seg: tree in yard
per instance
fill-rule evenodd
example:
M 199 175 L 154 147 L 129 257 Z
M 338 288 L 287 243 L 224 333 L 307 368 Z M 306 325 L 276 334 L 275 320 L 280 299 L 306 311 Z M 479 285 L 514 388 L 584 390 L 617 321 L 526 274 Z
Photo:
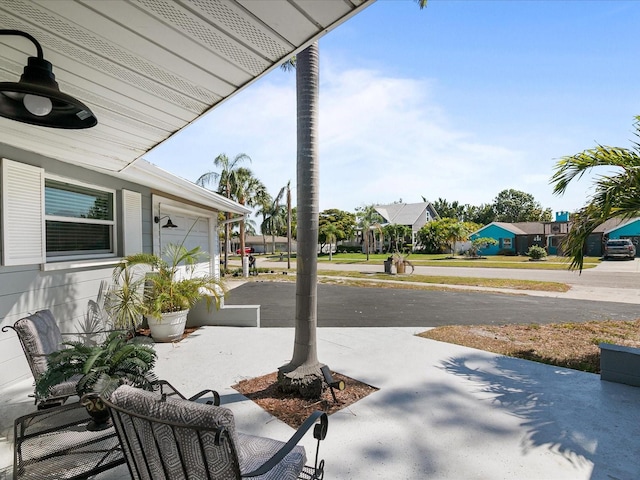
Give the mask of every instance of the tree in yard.
M 332 261 L 332 245 L 335 240 L 337 245 L 337 239 L 338 229 L 336 225 L 332 223 L 328 223 L 319 228 L 320 236 L 324 237 L 325 241 L 322 245 L 328 242 L 329 246 L 329 260 Z
M 465 205 L 464 220 L 482 225 L 487 225 L 491 223 L 496 220 L 496 215 L 492 205 L 490 204 L 482 204 L 478 206 L 468 205 Z
M 458 201 L 449 202 L 445 199 L 439 198 L 432 205 L 438 214 L 440 218 L 453 218 L 462 221 L 464 218 L 465 206 L 458 203 Z
M 468 230 L 464 223 L 452 218 L 446 218 L 441 220 L 444 226 L 444 232 L 450 247 L 451 255 L 453 258 L 455 255 L 455 246 L 458 241 L 466 240 L 470 232 Z
M 317 249 L 319 208 L 318 189 L 319 185 L 318 134 L 319 60 L 318 45 L 317 40 L 296 56 L 297 126 L 297 256 L 295 332 L 294 349 L 292 359 L 278 369 L 278 384 L 282 390 L 296 393 L 306 398 L 319 398 L 323 389 L 323 376 L 321 370 L 322 365 L 317 359 Z
M 224 154 L 219 154 L 213 161 L 215 167 L 220 169 L 220 172 L 209 171 L 203 174 L 196 180 L 196 184 L 200 186 L 205 187 L 218 180 L 217 193 L 231 199 L 231 185 L 236 182 L 237 169 L 239 168 L 239 164 L 245 161 L 251 162 L 251 158 L 244 153 L 240 153 L 231 160 Z M 226 270 L 228 264 L 228 256 L 230 245 L 230 225 L 231 213 L 227 212 L 226 217 L 227 222 L 224 231 L 224 265 Z
M 490 246 L 498 245 L 499 241 L 491 237 L 480 237 L 472 240 L 471 243 L 471 247 L 469 251 L 469 254 L 474 257 L 478 257 L 481 249 L 487 248 Z
M 284 205 L 281 204 L 282 197 L 286 192 L 287 187 L 283 187 L 279 192 L 275 199 L 269 197 L 268 202 L 261 206 L 260 212 L 263 216 L 263 221 L 261 224 L 261 231 L 263 235 L 271 235 L 272 245 L 271 253 L 275 253 L 275 236 L 283 234 L 286 228 L 287 216 L 287 212 Z M 267 250 L 265 244 L 265 253 Z
M 243 167 L 239 167 L 236 171 L 230 186 L 231 192 L 231 198 L 235 200 L 243 206 L 253 207 L 263 202 L 268 194 L 265 186 L 255 177 L 250 169 Z M 245 248 L 245 221 L 243 218 L 239 225 L 239 235 L 241 262 L 244 271 L 244 258 L 246 257 Z
M 325 226 L 330 225 L 334 225 L 335 229 L 330 231 L 335 234 L 335 241 L 343 240 L 352 238 L 355 232 L 356 225 L 355 214 L 337 209 L 327 209 L 319 213 L 319 232 L 318 241 L 323 249 L 328 240 L 326 233 L 327 231 Z
M 417 233 L 417 243 L 421 250 L 426 253 L 442 253 L 447 245 L 447 241 L 443 226 L 445 226 L 440 219 L 426 223 Z
M 384 234 L 390 238 L 390 251 L 395 252 L 403 252 L 404 248 L 407 238 L 410 238 L 411 233 L 411 229 L 409 226 L 396 224 L 390 224 L 383 227 Z
M 551 209 L 544 210 L 531 194 L 513 189 L 505 189 L 498 194 L 494 201 L 492 206 L 496 216 L 494 221 L 505 222 L 551 221 Z
M 575 179 L 579 179 L 586 173 L 597 167 L 615 168 L 615 173 L 608 175 L 600 175 L 594 182 L 594 192 L 586 205 L 573 215 L 571 227 L 563 243 L 563 251 L 572 258 L 570 268 L 582 270 L 587 240 L 594 229 L 605 221 L 614 218 L 629 219 L 640 215 L 640 140 L 635 140 L 632 148 L 612 147 L 600 145 L 571 156 L 565 156 L 557 162 L 551 182 L 554 186 L 554 193 L 558 195 L 564 194 L 569 184 Z M 636 139 L 640 139 L 640 116 L 636 116 L 634 123 Z
M 297 393 L 303 397 L 312 398 L 319 398 L 323 389 L 322 365 L 317 358 L 317 251 L 319 204 L 318 195 L 319 186 L 318 129 L 319 61 L 318 42 L 314 41 L 304 50 L 297 55 L 295 61 L 296 73 L 297 121 L 297 160 L 296 164 L 297 178 L 297 255 L 295 336 L 293 356 L 289 362 L 278 369 L 278 383 L 281 390 Z M 418 0 L 419 8 L 424 8 L 427 0 Z
M 356 208 L 356 217 L 359 223 L 359 226 L 362 232 L 365 251 L 367 260 L 368 262 L 371 249 L 371 241 L 373 240 L 375 251 L 375 231 L 382 233 L 382 229 L 381 224 L 384 220 L 380 214 L 376 210 L 374 204 Z

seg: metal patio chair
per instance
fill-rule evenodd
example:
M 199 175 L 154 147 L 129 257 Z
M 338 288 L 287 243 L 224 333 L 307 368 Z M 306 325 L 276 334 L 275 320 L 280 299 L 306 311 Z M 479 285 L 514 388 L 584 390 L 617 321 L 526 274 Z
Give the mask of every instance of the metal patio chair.
M 138 480 L 219 479 L 223 480 L 252 478 L 262 480 L 323 479 L 324 461 L 318 462 L 318 450 L 320 442 L 326 436 L 328 425 L 327 415 L 321 411 L 313 413 L 286 443 L 273 439 L 243 434 L 236 431 L 233 413 L 225 407 L 203 404 L 180 398 L 174 398 L 124 385 L 118 388 L 105 403 L 109 406 L 114 426 L 119 437 L 132 478 Z M 318 441 L 314 466 L 306 466 L 306 453 L 304 447 L 297 445 L 304 434 L 314 425 L 314 436 Z
M 2 326 L 2 332 L 7 332 L 9 328 L 15 331 L 19 339 L 35 381 L 39 379 L 48 368 L 47 357 L 51 354 L 64 348 L 62 335 L 53 315 L 50 310 L 41 310 L 15 322 L 13 326 Z M 81 376 L 77 375 L 51 388 L 49 393 L 45 398 L 34 393 L 36 403 L 40 409 L 63 404 L 70 397 L 76 395 L 76 385 Z

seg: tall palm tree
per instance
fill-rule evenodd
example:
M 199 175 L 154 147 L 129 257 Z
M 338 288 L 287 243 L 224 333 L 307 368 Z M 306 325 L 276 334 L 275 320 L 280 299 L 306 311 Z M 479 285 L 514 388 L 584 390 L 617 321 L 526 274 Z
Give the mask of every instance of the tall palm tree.
M 251 158 L 244 153 L 240 153 L 231 160 L 224 154 L 219 154 L 213 161 L 215 167 L 220 169 L 220 172 L 210 171 L 203 174 L 196 180 L 196 184 L 200 186 L 205 187 L 217 181 L 217 193 L 225 196 L 231 200 L 231 185 L 235 182 L 238 166 L 242 162 L 247 161 L 251 164 Z M 227 212 L 226 217 L 227 223 L 225 224 L 224 235 L 225 246 L 224 249 L 224 265 L 226 270 L 228 263 L 228 254 L 230 247 L 230 225 L 231 213 Z
M 640 116 L 636 116 L 634 124 L 635 130 L 634 134 L 638 140 L 634 142 L 632 149 L 599 145 L 572 156 L 565 156 L 557 162 L 551 181 L 554 186 L 554 194 L 563 195 L 571 182 L 596 167 L 614 167 L 618 173 L 610 175 L 602 175 L 595 180 L 594 192 L 587 204 L 574 215 L 571 227 L 563 243 L 564 251 L 572 257 L 570 268 L 582 271 L 586 244 L 589 236 L 595 228 L 607 220 L 618 217 L 626 219 L 640 215 Z
M 282 199 L 287 191 L 288 185 L 281 188 L 277 195 L 269 204 L 264 206 L 263 211 L 263 218 L 262 229 L 265 234 L 271 234 L 272 238 L 272 253 L 275 253 L 275 236 L 282 232 L 285 228 L 287 220 L 287 212 L 284 205 L 281 204 Z
M 272 210 L 273 202 L 271 195 L 267 194 L 259 205 L 257 213 L 262 216 L 262 221 L 260 224 L 260 232 L 263 238 L 264 253 L 267 253 L 266 242 L 266 235 L 270 233 L 270 229 L 271 223 L 270 218 L 273 214 Z
M 290 180 L 286 186 L 286 195 L 287 227 L 287 269 L 291 269 L 291 261 L 292 233 L 292 208 L 291 197 Z
M 266 188 L 262 182 L 254 176 L 253 172 L 249 169 L 244 167 L 239 167 L 235 170 L 235 174 L 230 184 L 231 198 L 243 206 L 254 207 L 264 202 L 268 194 Z M 244 272 L 245 257 L 247 256 L 245 250 L 245 221 L 243 217 L 239 225 L 240 232 L 239 236 L 240 246 L 241 264 L 243 268 L 243 275 L 248 277 L 248 272 Z
M 293 355 L 290 362 L 278 369 L 278 383 L 283 390 L 297 393 L 304 397 L 318 398 L 322 392 L 323 377 L 317 355 L 317 248 L 319 217 L 318 174 L 319 170 L 318 149 L 319 55 L 317 40 L 296 56 L 297 126 L 297 257 L 295 337 Z

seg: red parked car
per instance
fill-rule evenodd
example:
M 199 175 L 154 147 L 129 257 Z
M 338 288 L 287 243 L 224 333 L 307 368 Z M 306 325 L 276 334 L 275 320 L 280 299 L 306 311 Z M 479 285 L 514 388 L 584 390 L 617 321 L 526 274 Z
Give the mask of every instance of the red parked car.
M 255 251 L 253 247 L 245 247 L 245 254 L 255 253 L 253 252 Z M 236 251 L 236 255 L 237 253 L 239 255 L 241 251 L 239 247 Z

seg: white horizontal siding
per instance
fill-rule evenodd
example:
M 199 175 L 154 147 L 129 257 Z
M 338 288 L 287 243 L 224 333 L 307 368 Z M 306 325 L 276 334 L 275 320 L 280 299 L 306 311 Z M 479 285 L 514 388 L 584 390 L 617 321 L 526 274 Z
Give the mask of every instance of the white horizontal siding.
M 96 270 L 57 272 L 43 272 L 38 269 L 28 270 L 7 269 L 1 268 L 0 273 L 0 326 L 11 325 L 20 318 L 41 309 L 50 309 L 54 315 L 62 332 L 75 333 L 81 331 L 90 299 L 95 301 L 103 281 L 111 282 L 112 268 Z M 0 335 L 0 386 L 20 380 L 31 375 L 18 339 L 12 331 Z

